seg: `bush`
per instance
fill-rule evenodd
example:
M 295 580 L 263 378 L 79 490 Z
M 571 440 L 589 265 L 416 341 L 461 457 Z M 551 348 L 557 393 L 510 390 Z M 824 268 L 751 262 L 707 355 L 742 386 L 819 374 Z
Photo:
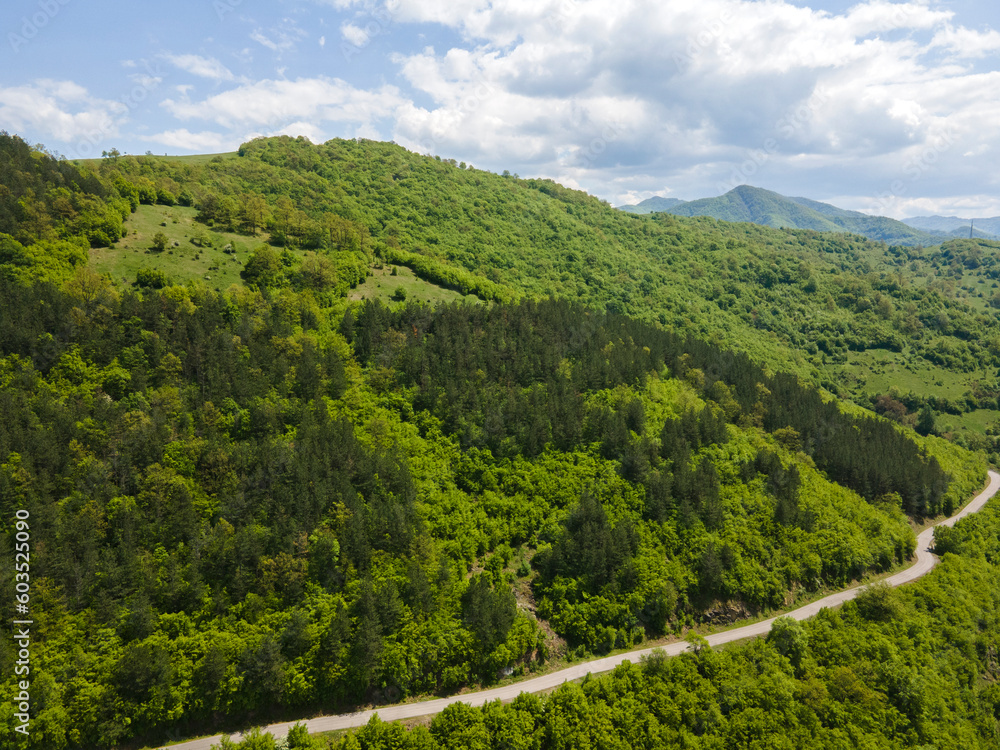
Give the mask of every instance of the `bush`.
M 168 239 L 165 234 L 161 232 L 158 232 L 153 236 L 151 248 L 154 250 L 161 252 L 167 247 Z
M 140 269 L 136 275 L 135 286 L 143 288 L 160 289 L 168 285 L 168 279 L 166 275 L 163 271 L 154 269 Z
M 887 622 L 899 619 L 903 613 L 903 604 L 898 594 L 888 583 L 878 582 L 865 587 L 859 592 L 855 601 L 861 616 L 870 621 Z

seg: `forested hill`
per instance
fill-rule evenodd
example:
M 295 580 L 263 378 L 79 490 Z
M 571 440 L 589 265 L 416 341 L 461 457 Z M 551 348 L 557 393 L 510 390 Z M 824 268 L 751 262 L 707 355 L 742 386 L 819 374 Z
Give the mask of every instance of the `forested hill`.
M 236 254 L 221 256 L 225 244 L 252 248 L 250 231 L 294 252 L 329 249 L 339 283 L 356 284 L 374 259 L 404 263 L 425 279 L 488 299 L 556 296 L 673 327 L 746 353 L 778 370 L 791 371 L 905 424 L 915 425 L 920 411 L 929 411 L 928 426 L 969 446 L 996 451 L 992 433 L 1000 430 L 1000 324 L 994 311 L 1000 304 L 998 243 L 957 239 L 928 249 L 872 243 L 858 236 L 787 230 L 665 215 L 637 216 L 620 213 L 594 198 L 548 181 L 493 175 L 459 163 L 416 155 L 390 143 L 335 140 L 319 146 L 288 138 L 254 140 L 234 155 L 207 160 L 128 157 L 104 160 L 98 167 L 107 180 L 125 179 L 139 189 L 140 210 L 130 224 L 146 244 L 121 253 L 97 254 L 98 266 L 134 283 L 137 267 L 167 268 L 175 278 L 209 278 L 222 289 L 237 277 Z M 155 230 L 180 243 L 173 257 L 148 250 Z M 323 263 L 309 262 L 311 280 L 324 284 Z M 203 263 L 213 240 L 221 262 Z M 143 223 L 163 206 L 147 234 Z M 208 251 L 191 246 L 209 240 Z M 200 252 L 202 266 L 190 262 Z
M 828 247 L 824 238 L 765 232 L 762 246 L 722 244 L 735 229 L 710 222 L 634 218 L 548 183 L 493 176 L 411 154 L 388 144 L 334 142 L 322 147 L 285 139 L 247 143 L 244 154 L 207 162 L 109 157 L 96 169 L 62 163 L 0 135 L 0 195 L 6 223 L 0 237 L 0 544 L 10 560 L 17 510 L 30 516 L 33 709 L 29 748 L 119 748 L 163 743 L 164 738 L 461 688 L 760 611 L 903 564 L 914 548 L 911 520 L 948 511 L 982 484 L 984 457 L 834 400 L 799 378 L 703 335 L 713 310 L 677 310 L 672 295 L 685 288 L 690 301 L 714 269 L 692 267 L 724 251 L 736 259 Z M 719 316 L 777 362 L 796 353 L 718 305 Z M 778 282 L 740 282 L 763 295 L 779 282 L 810 296 L 806 282 L 848 273 L 812 270 L 804 281 Z M 0 639 L 1 690 L 13 692 L 12 644 Z M 656 271 L 647 300 L 617 296 Z M 0 739 L 13 745 L 11 705 L 4 703 Z M 873 250 L 861 241 L 841 239 L 843 255 Z M 558 269 L 561 261 L 591 274 L 581 281 Z M 215 281 L 238 267 L 237 283 L 216 290 Z M 13 578 L 6 576 L 1 595 L 14 597 Z

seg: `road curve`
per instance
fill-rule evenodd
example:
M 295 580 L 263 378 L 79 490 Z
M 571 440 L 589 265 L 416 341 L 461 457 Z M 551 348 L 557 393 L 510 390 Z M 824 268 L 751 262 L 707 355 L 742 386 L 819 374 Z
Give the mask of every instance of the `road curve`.
M 533 693 L 554 689 L 565 682 L 582 678 L 589 673 L 608 672 L 626 660 L 634 663 L 657 649 L 673 657 L 688 649 L 688 643 L 681 641 L 663 646 L 632 651 L 581 663 L 555 672 L 497 688 L 445 698 L 390 706 L 348 714 L 319 717 L 302 721 L 311 733 L 322 732 L 364 726 L 376 712 L 384 721 L 394 721 L 439 713 L 450 704 L 460 702 L 477 707 L 498 699 L 511 700 L 522 692 Z M 912 566 L 886 579 L 887 583 L 894 587 L 910 582 L 930 572 L 939 561 L 932 551 L 934 527 L 930 527 L 917 536 L 916 561 Z M 767 635 L 777 616 L 766 620 L 707 636 L 706 640 L 712 647 L 742 639 Z M 832 594 L 783 615 L 799 620 L 811 618 L 823 608 L 837 606 L 855 598 L 863 586 L 859 586 Z M 950 526 L 962 518 L 980 510 L 1000 488 L 1000 474 L 990 470 L 986 488 L 956 515 L 936 525 Z M 169 746 L 171 750 L 210 750 L 211 745 L 220 743 L 222 734 Z M 268 725 L 264 730 L 277 737 L 284 737 L 295 721 Z M 233 740 L 240 740 L 242 735 L 232 735 Z

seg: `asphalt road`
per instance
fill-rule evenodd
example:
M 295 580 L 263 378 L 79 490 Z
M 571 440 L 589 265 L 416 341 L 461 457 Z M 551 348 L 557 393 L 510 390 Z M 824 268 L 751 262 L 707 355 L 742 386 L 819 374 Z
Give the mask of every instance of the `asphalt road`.
M 545 675 L 497 688 L 446 698 L 389 706 L 348 714 L 318 717 L 302 721 L 312 733 L 364 726 L 376 712 L 384 721 L 394 721 L 439 713 L 450 704 L 460 702 L 476 706 L 499 699 L 505 701 L 512 700 L 522 692 L 533 693 L 554 689 L 565 682 L 579 679 L 590 673 L 608 672 L 626 660 L 635 663 L 658 648 L 673 657 L 688 649 L 688 643 L 681 641 L 660 647 L 638 650 L 585 662 Z M 886 579 L 887 583 L 894 587 L 910 582 L 930 572 L 939 561 L 932 552 L 933 526 L 917 536 L 916 561 L 911 567 Z M 777 616 L 763 621 L 707 636 L 706 640 L 712 647 L 743 639 L 766 635 Z M 856 597 L 862 586 L 829 595 L 784 615 L 799 620 L 811 618 L 824 608 L 838 606 Z M 981 509 L 1000 487 L 1000 475 L 990 470 L 988 485 L 961 512 L 937 525 L 952 526 L 960 519 Z M 171 745 L 169 750 L 210 750 L 211 745 L 220 743 L 222 735 Z M 284 737 L 295 722 L 270 725 L 265 729 L 276 737 Z M 232 735 L 234 740 L 242 739 L 240 735 Z

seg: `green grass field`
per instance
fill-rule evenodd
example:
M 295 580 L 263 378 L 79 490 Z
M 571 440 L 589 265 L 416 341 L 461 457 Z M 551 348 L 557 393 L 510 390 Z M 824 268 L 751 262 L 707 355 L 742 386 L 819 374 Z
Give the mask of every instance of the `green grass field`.
M 908 351 L 897 353 L 884 350 L 869 350 L 862 352 L 850 352 L 846 363 L 829 367 L 844 381 L 854 380 L 868 393 L 886 393 L 893 385 L 903 393 L 912 392 L 954 400 L 960 399 L 978 381 L 990 381 L 995 375 L 995 371 L 989 368 L 967 373 L 947 371 L 933 366 Z
M 163 271 L 172 282 L 182 284 L 197 280 L 221 291 L 234 284 L 242 284 L 240 273 L 252 250 L 264 243 L 264 235 L 250 236 L 209 228 L 195 221 L 196 209 L 178 206 L 142 205 L 126 221 L 127 235 L 112 248 L 97 248 L 90 251 L 91 264 L 97 270 L 124 284 L 133 284 L 138 271 L 145 268 Z M 407 300 L 436 304 L 465 300 L 476 304 L 480 300 L 417 278 L 409 268 L 396 266 L 396 275 L 392 275 L 393 267 L 374 268 L 370 277 L 350 293 L 350 300 L 378 299 L 392 305 L 397 290 L 404 290 Z M 167 237 L 167 248 L 161 252 L 152 249 L 153 236 L 160 231 Z M 231 245 L 233 252 L 225 252 L 226 245 Z M 293 250 L 294 254 L 301 255 L 301 251 Z
M 939 430 L 946 430 L 949 426 L 957 430 L 966 430 L 977 433 L 985 433 L 986 429 L 1000 422 L 1000 411 L 989 409 L 979 409 L 961 415 L 939 414 L 937 421 Z
M 171 155 L 160 157 L 156 157 L 168 161 L 176 161 L 193 165 L 200 165 L 208 163 L 217 157 L 222 159 L 237 158 L 239 152 L 227 152 L 208 154 L 186 155 Z
M 142 156 L 146 158 L 155 158 L 168 161 L 176 161 L 194 165 L 200 165 L 208 163 L 217 157 L 225 159 L 238 157 L 238 152 L 224 152 L 208 154 L 182 155 L 169 155 L 149 154 L 141 155 L 137 154 L 123 155 L 124 156 Z M 97 169 L 106 158 L 101 158 L 79 159 L 73 161 L 77 164 L 85 165 L 93 169 Z
M 100 272 L 109 274 L 117 281 L 130 284 L 135 281 L 137 270 L 144 268 L 162 270 L 173 282 L 183 284 L 198 278 L 211 287 L 223 290 L 234 284 L 241 284 L 240 272 L 251 251 L 264 242 L 262 234 L 254 237 L 209 228 L 195 221 L 196 209 L 178 206 L 142 205 L 124 222 L 128 233 L 115 247 L 92 249 L 90 255 L 92 265 Z M 167 248 L 160 252 L 151 249 L 153 238 L 157 232 L 162 232 L 168 239 Z M 224 252 L 225 245 L 232 245 L 233 253 Z M 192 239 L 202 242 L 202 247 L 197 246 Z
M 392 265 L 381 268 L 375 268 L 365 282 L 357 286 L 349 295 L 350 300 L 379 299 L 389 304 L 395 301 L 392 296 L 401 289 L 405 292 L 407 301 L 417 301 L 433 304 L 453 302 L 464 300 L 471 303 L 480 303 L 479 299 L 473 295 L 464 296 L 459 292 L 447 289 L 417 278 L 411 270 L 402 266 L 395 266 L 397 276 L 392 275 Z

